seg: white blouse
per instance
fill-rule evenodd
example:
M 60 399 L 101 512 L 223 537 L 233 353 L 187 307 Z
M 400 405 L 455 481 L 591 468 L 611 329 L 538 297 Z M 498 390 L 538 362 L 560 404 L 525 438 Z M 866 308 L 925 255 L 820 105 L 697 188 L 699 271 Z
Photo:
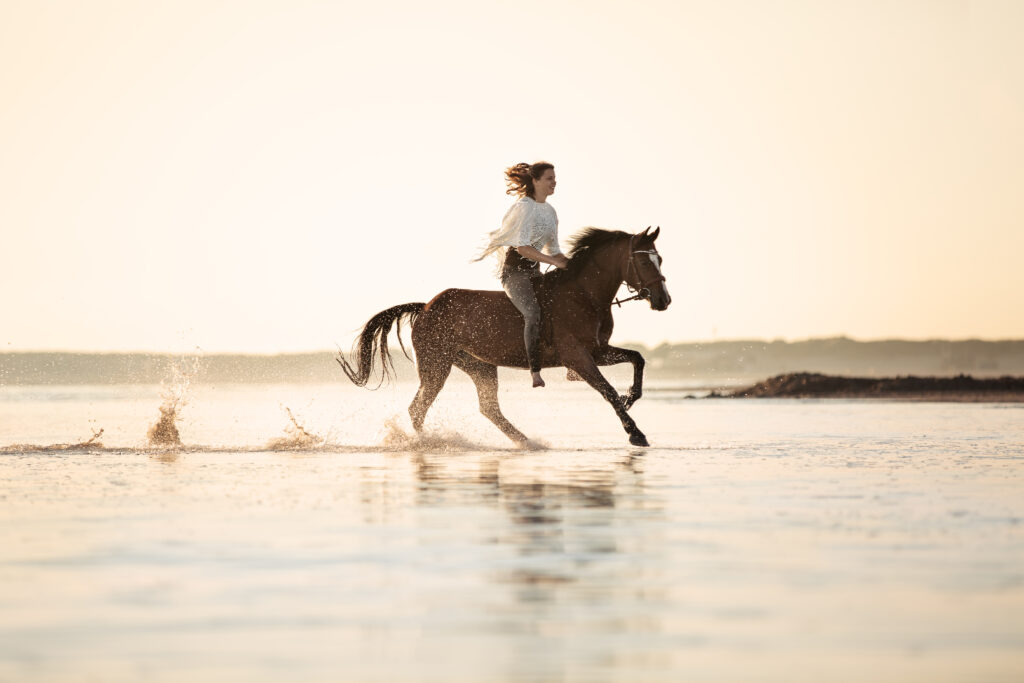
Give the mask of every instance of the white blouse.
M 528 197 L 522 197 L 513 204 L 504 216 L 501 228 L 490 233 L 488 243 L 477 261 L 504 247 L 531 246 L 549 255 L 561 254 L 558 243 L 557 231 L 558 219 L 554 208 L 547 202 L 539 203 Z

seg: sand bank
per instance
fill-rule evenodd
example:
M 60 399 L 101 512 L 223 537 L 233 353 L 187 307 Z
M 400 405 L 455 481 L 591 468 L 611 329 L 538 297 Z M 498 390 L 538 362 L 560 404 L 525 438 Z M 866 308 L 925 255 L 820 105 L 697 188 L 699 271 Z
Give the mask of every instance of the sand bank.
M 789 373 L 773 377 L 748 387 L 729 392 L 713 393 L 711 397 L 746 398 L 877 398 L 892 399 L 963 402 L 1024 402 L 1024 377 L 976 378 L 963 374 L 952 377 L 921 377 L 913 376 L 882 378 L 846 377 L 813 373 Z

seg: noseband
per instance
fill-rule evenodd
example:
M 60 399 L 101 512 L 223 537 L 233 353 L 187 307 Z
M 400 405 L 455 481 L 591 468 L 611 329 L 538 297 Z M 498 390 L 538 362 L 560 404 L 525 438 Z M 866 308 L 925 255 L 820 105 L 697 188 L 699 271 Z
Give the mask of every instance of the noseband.
M 658 277 L 648 280 L 641 280 L 639 270 L 635 263 L 635 259 L 638 254 L 657 254 L 656 250 L 634 250 L 633 246 L 636 235 L 630 237 L 629 254 L 627 265 L 625 283 L 627 290 L 634 295 L 623 299 L 615 299 L 612 303 L 621 306 L 622 303 L 634 300 L 638 300 L 649 299 L 651 294 L 649 287 L 655 283 L 667 281 L 665 276 L 659 273 Z M 639 289 L 635 289 L 630 283 L 630 276 L 634 271 L 640 284 Z

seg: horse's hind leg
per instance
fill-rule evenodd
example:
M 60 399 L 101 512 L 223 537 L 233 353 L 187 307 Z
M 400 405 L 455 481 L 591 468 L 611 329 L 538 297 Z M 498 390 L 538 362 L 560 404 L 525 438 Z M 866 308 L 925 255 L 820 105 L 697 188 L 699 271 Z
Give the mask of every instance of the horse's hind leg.
M 510 423 L 501 412 L 497 394 L 498 382 L 496 366 L 480 360 L 464 352 L 459 352 L 454 359 L 454 364 L 469 375 L 477 389 L 479 401 L 480 412 L 491 421 L 507 436 L 515 442 L 525 442 L 528 438 Z
M 421 429 L 427 412 L 446 382 L 451 370 L 452 361 L 435 358 L 426 359 L 422 357 L 418 362 L 417 367 L 420 380 L 420 385 L 416 395 L 409 407 L 409 412 L 414 428 L 418 433 Z

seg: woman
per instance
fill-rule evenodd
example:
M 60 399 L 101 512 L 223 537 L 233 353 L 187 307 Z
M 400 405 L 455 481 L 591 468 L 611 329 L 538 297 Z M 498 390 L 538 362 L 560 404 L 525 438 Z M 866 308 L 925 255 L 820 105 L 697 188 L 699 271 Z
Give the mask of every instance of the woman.
M 478 260 L 507 247 L 501 268 L 500 277 L 503 289 L 524 318 L 524 342 L 532 376 L 533 387 L 545 387 L 540 371 L 539 344 L 541 311 L 534 292 L 532 278 L 540 276 L 540 262 L 565 269 L 569 261 L 559 250 L 557 235 L 557 215 L 554 209 L 546 200 L 555 190 L 556 182 L 553 164 L 545 162 L 531 164 L 520 163 L 506 169 L 507 194 L 517 194 L 519 198 L 506 213 L 500 229 L 490 233 L 488 244 Z

